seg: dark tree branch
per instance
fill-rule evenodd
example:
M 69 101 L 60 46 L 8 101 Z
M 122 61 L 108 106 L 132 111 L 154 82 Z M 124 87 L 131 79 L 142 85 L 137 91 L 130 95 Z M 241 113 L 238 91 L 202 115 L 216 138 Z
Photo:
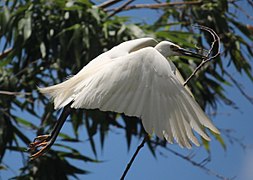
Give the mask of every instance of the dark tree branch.
M 158 3 L 163 3 L 159 0 L 153 0 Z
M 198 25 L 194 25 L 194 27 L 204 30 L 208 32 L 212 35 L 213 39 L 213 41 L 211 45 L 211 48 L 209 49 L 205 59 L 203 59 L 199 66 L 198 66 L 184 83 L 183 85 L 186 86 L 187 84 L 192 78 L 201 68 L 203 65 L 215 58 L 220 54 L 220 39 L 213 29 L 203 26 Z M 121 180 L 123 180 L 132 165 L 133 162 L 137 156 L 139 152 L 144 146 L 144 145 L 149 137 L 147 133 L 139 146 L 137 148 L 129 163 L 127 165 L 126 169 L 125 169 L 121 178 Z M 216 173 L 205 167 L 201 168 L 204 169 L 211 174 L 212 174 L 219 178 L 224 180 L 228 180 L 228 179 Z M 215 43 L 219 44 L 218 45 L 218 52 L 214 55 L 210 57 L 209 57 L 213 50 Z M 186 159 L 184 156 L 172 150 L 169 150 L 175 154 L 178 154 L 179 157 Z M 188 157 L 188 161 L 189 161 L 194 165 L 196 165 L 196 163 L 190 159 Z M 200 167 L 199 165 L 198 167 Z
M 223 133 L 221 134 L 224 134 L 231 144 L 236 144 L 238 145 L 245 151 L 252 148 L 252 146 L 250 145 L 248 145 L 244 143 L 244 139 L 243 137 L 239 138 L 233 135 L 234 132 L 235 134 L 235 130 L 231 129 L 221 129 L 219 130 Z
M 251 0 L 247 0 L 247 1 L 251 6 L 253 9 L 253 1 Z
M 228 77 L 234 84 L 244 97 L 253 105 L 253 97 L 249 96 L 243 89 L 242 85 L 236 80 L 233 78 L 233 76 L 226 71 L 224 71 L 225 75 L 229 76 Z
M 218 173 L 213 171 L 205 166 L 207 164 L 205 163 L 210 161 L 210 157 L 206 159 L 202 160 L 204 161 L 198 162 L 194 161 L 191 156 L 187 156 L 179 153 L 167 147 L 165 149 L 167 150 L 176 156 L 181 158 L 192 164 L 192 165 L 197 167 L 201 169 L 206 172 L 206 173 L 214 176 L 219 179 L 224 180 L 231 180 L 235 179 L 235 177 L 229 178 L 222 175 Z
M 219 179 L 224 180 L 232 180 L 236 178 L 236 176 L 230 177 L 226 177 L 212 170 L 207 167 L 206 168 L 207 164 L 211 161 L 211 155 L 209 154 L 207 158 L 205 158 L 199 162 L 193 160 L 193 157 L 196 155 L 192 153 L 187 154 L 189 155 L 184 155 L 175 151 L 172 149 L 168 147 L 164 147 L 164 149 L 168 151 L 174 155 L 181 158 L 182 159 L 190 163 L 194 166 L 197 167 L 202 170 L 206 173 L 210 175 L 212 175 Z M 164 143 L 160 142 L 151 141 L 152 144 L 156 146 L 160 145 L 164 145 L 162 144 Z M 159 153 L 163 154 L 162 152 Z
M 127 164 L 126 168 L 123 173 L 123 174 L 120 179 L 120 180 L 124 180 L 127 173 L 132 165 L 132 164 L 137 156 L 142 147 L 144 147 L 145 142 L 148 140 L 149 136 L 150 135 L 146 134 L 143 140 L 139 146 L 137 148 L 129 163 Z
M 107 0 L 109 1 L 106 1 L 103 3 L 96 6 L 103 9 L 113 5 L 123 0 Z
M 129 0 L 123 4 L 119 7 L 114 10 L 115 11 L 111 13 L 108 17 L 109 18 L 120 12 L 127 6 L 131 3 L 135 1 L 133 0 Z
M 242 8 L 234 2 L 235 3 L 232 3 L 235 7 L 236 8 L 244 14 L 248 19 L 253 20 L 253 16 L 246 11 L 246 10 Z M 253 1 L 252 0 L 252 2 L 253 2 Z
M 190 5 L 200 5 L 204 2 L 200 1 L 188 1 L 184 2 L 175 2 L 163 3 L 147 4 L 137 4 L 129 6 L 124 7 L 122 10 L 123 11 L 135 9 L 141 9 L 145 8 L 150 9 L 157 9 L 164 8 L 172 6 Z M 115 10 L 113 7 L 112 9 L 108 9 L 107 11 L 115 11 Z

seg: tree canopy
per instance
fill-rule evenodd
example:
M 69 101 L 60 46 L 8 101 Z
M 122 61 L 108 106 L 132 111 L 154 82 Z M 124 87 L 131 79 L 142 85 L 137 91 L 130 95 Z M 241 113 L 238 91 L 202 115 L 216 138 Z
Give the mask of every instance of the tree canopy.
M 107 136 L 111 134 L 110 127 L 116 127 L 123 130 L 126 134 L 125 139 L 129 149 L 132 138 L 143 138 L 145 134 L 139 119 L 110 112 L 102 112 L 98 110 L 78 110 L 71 114 L 70 118 L 73 132 L 61 132 L 60 137 L 61 142 L 57 143 L 45 156 L 30 162 L 25 150 L 35 135 L 47 133 L 54 125 L 60 112 L 54 111 L 52 101 L 38 92 L 37 87 L 44 87 L 61 82 L 68 77 L 76 73 L 91 60 L 103 52 L 124 41 L 141 37 L 153 37 L 159 40 L 170 40 L 186 48 L 194 49 L 205 54 L 212 42 L 212 36 L 206 32 L 195 28 L 191 25 L 203 25 L 213 29 L 219 35 L 222 48 L 221 55 L 201 68 L 201 69 L 188 84 L 196 99 L 203 109 L 216 109 L 217 102 L 222 102 L 234 108 L 238 108 L 232 97 L 228 97 L 225 92 L 226 86 L 233 86 L 239 89 L 244 97 L 253 105 L 253 100 L 244 91 L 231 74 L 228 67 L 233 66 L 239 72 L 246 75 L 253 82 L 252 68 L 249 62 L 253 58 L 252 43 L 253 38 L 252 27 L 238 18 L 235 12 L 240 12 L 247 18 L 252 17 L 235 1 L 226 0 L 174 1 L 150 1 L 150 4 L 137 4 L 139 2 L 114 0 L 106 2 L 82 0 L 7 0 L 0 3 L 0 99 L 0 170 L 8 168 L 1 164 L 6 158 L 6 150 L 21 154 L 25 162 L 17 178 L 39 177 L 41 179 L 66 179 L 71 176 L 88 173 L 85 169 L 76 166 L 68 159 L 74 159 L 86 162 L 100 163 L 97 159 L 86 156 L 74 148 L 75 144 L 80 141 L 79 132 L 80 127 L 84 126 L 88 133 L 88 140 L 94 154 L 96 155 L 98 143 L 102 148 Z M 185 78 L 189 77 L 201 60 L 175 57 L 173 61 Z M 154 10 L 158 11 L 157 16 L 152 20 L 144 20 L 138 21 L 132 17 L 127 17 L 128 12 L 137 11 L 144 16 L 142 9 Z M 157 146 L 166 148 L 167 143 L 154 137 L 147 141 L 148 148 L 155 155 Z M 213 134 L 225 149 L 226 143 L 220 136 Z M 203 140 L 202 143 L 209 152 L 209 143 Z M 93 136 L 98 134 L 101 142 L 95 142 Z M 72 142 L 73 146 L 65 145 L 65 141 Z M 253 8 L 252 1 L 247 1 L 248 5 Z M 28 118 L 25 114 L 29 114 L 33 119 Z M 32 133 L 27 135 L 27 129 Z M 123 121 L 119 122 L 120 117 Z

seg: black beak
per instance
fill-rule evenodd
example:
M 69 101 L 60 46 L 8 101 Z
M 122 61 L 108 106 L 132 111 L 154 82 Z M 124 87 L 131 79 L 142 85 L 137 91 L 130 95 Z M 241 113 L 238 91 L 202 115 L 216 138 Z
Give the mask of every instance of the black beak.
M 180 48 L 176 51 L 182 55 L 193 57 L 200 59 L 205 59 L 206 57 L 200 54 L 187 50 L 183 48 Z

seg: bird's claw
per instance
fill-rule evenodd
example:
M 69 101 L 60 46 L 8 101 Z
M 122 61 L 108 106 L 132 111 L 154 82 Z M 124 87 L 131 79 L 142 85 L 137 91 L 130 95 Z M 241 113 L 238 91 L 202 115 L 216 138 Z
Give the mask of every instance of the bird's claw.
M 49 150 L 52 144 L 51 141 L 51 135 L 39 135 L 41 136 L 37 136 L 34 140 L 34 141 L 29 144 L 28 152 L 29 151 L 33 151 L 38 148 L 41 147 L 41 149 L 37 152 L 36 153 L 31 155 L 30 158 L 32 160 L 33 160 L 39 157 Z
M 47 134 L 49 135 L 40 135 L 35 138 L 34 138 L 33 142 L 42 141 L 46 140 L 51 138 L 51 135 Z

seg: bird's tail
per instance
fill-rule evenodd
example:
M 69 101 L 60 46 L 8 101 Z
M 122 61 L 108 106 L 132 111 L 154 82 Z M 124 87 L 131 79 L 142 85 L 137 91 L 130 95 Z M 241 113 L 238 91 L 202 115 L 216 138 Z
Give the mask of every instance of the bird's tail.
M 42 88 L 38 88 L 39 91 L 43 94 L 45 94 L 49 96 L 54 102 L 54 108 L 57 109 L 64 107 L 68 104 L 73 100 L 74 90 L 75 84 L 74 79 L 73 77 L 59 84 L 48 87 Z

